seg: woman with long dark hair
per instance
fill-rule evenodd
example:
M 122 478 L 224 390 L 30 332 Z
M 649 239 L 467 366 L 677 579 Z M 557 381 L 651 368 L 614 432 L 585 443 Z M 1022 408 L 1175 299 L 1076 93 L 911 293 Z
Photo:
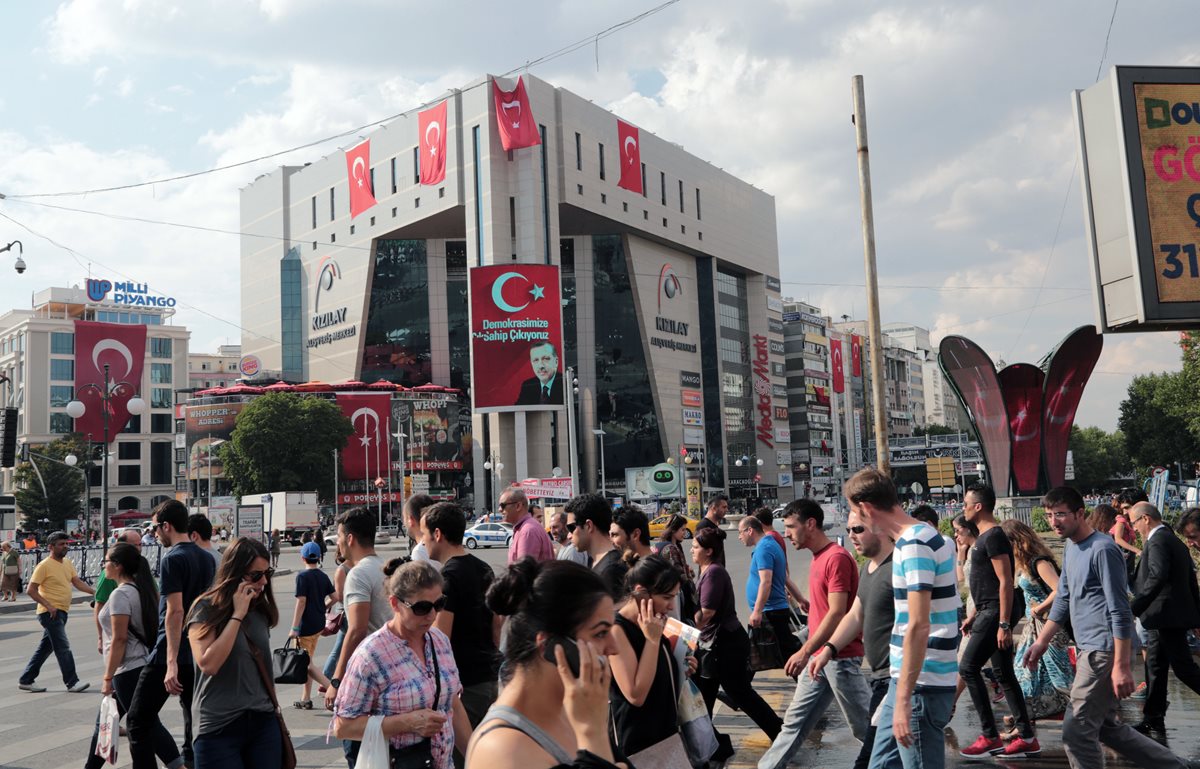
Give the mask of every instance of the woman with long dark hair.
M 570 561 L 537 562 L 528 556 L 512 565 L 495 580 L 487 593 L 487 606 L 497 615 L 507 617 L 503 690 L 477 728 L 467 754 L 467 769 L 613 769 L 614 759 L 608 728 L 610 673 L 605 659 L 617 651 L 611 631 L 614 623 L 614 603 L 604 579 L 590 569 Z
M 112 546 L 102 564 L 105 576 L 117 584 L 98 615 L 102 636 L 102 648 L 105 661 L 104 675 L 101 694 L 114 696 L 119 713 L 123 716 L 128 709 L 142 668 L 147 663 L 158 632 L 158 592 L 150 565 L 134 545 L 121 542 Z M 182 766 L 182 759 L 173 738 L 167 729 L 159 723 L 152 736 L 156 756 L 170 769 Z M 100 769 L 106 761 L 95 753 L 100 724 L 97 717 L 97 729 L 93 736 L 85 765 L 89 769 Z
M 195 601 L 187 621 L 188 638 L 197 670 L 193 708 L 195 769 L 240 769 L 244 767 L 279 767 L 285 748 L 280 724 L 277 720 L 269 632 L 277 623 L 279 615 L 271 587 L 270 550 L 256 539 L 237 538 L 226 551 L 211 588 Z
M 737 616 L 734 589 L 730 576 L 723 565 L 725 532 L 717 527 L 708 527 L 697 531 L 691 547 L 692 558 L 700 570 L 698 583 L 699 605 L 695 620 L 701 631 L 702 658 L 698 684 L 711 716 L 718 689 L 723 688 L 731 701 L 756 723 L 772 741 L 782 729 L 782 719 L 751 686 L 752 674 L 749 668 L 750 642 L 746 630 Z
M 671 517 L 656 546 L 656 552 L 679 570 L 683 579 L 680 594 L 680 616 L 689 619 L 694 616 L 697 608 L 697 596 L 694 572 L 687 562 L 681 544 L 690 532 L 687 526 L 687 520 L 683 515 L 675 514 Z

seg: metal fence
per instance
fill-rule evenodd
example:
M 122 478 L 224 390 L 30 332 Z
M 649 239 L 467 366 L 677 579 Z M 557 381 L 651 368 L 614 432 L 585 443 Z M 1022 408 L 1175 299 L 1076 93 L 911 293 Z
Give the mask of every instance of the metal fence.
M 95 584 L 103 570 L 101 565 L 107 548 L 99 545 L 68 548 L 66 559 L 72 562 L 81 578 L 90 584 Z M 49 550 L 36 549 L 31 551 L 20 552 L 20 572 L 23 585 L 27 585 L 34 569 L 39 562 L 49 557 Z M 159 577 L 159 564 L 164 550 L 160 544 L 141 546 L 141 552 L 151 566 L 155 577 Z

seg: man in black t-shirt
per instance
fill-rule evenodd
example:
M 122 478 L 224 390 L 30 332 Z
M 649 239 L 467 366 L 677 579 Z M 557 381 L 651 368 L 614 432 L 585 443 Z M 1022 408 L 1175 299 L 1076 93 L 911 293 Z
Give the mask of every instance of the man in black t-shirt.
M 970 553 L 971 565 L 969 588 L 976 612 L 963 623 L 963 632 L 970 634 L 960 662 L 959 672 L 968 689 L 981 722 L 982 734 L 974 743 L 960 752 L 965 758 L 1001 754 L 1010 758 L 1020 758 L 1038 754 L 1040 749 L 1021 689 L 1015 675 L 1012 626 L 1024 612 L 1023 594 L 1015 586 L 1013 550 L 1011 543 L 994 517 L 995 495 L 990 487 L 978 483 L 965 493 L 963 508 L 966 519 L 976 525 L 979 535 Z M 982 668 L 989 659 L 998 676 L 1010 709 L 1016 721 L 1017 735 L 1004 744 L 997 729 L 988 689 L 982 675 Z
M 443 592 L 447 603 L 436 619 L 435 626 L 449 637 L 463 687 L 462 702 L 473 728 L 477 726 L 498 696 L 497 676 L 499 661 L 497 648 L 500 624 L 486 605 L 484 599 L 494 577 L 493 570 L 487 563 L 466 551 L 462 544 L 465 528 L 465 513 L 456 503 L 442 502 L 425 509 L 421 519 L 422 540 L 431 558 L 442 564 Z
M 571 531 L 572 543 L 579 552 L 587 552 L 591 559 L 592 567 L 604 580 L 615 600 L 619 600 L 625 595 L 625 579 L 627 568 L 621 557 L 621 553 L 614 547 L 609 534 L 612 520 L 611 507 L 606 499 L 596 493 L 578 495 L 570 500 L 565 507 L 566 512 L 574 516 L 575 522 Z
M 705 515 L 696 525 L 695 534 L 705 528 L 712 528 L 719 529 L 725 519 L 729 509 L 728 497 L 723 494 L 718 494 L 709 501 Z M 718 561 L 724 566 L 724 552 Z

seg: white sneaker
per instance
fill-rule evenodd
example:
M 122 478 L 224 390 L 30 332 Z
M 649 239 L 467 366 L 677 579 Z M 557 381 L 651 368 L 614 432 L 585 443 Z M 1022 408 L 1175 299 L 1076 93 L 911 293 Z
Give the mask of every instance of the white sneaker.
M 34 693 L 45 693 L 47 688 L 38 686 L 34 684 L 27 684 L 19 683 L 18 688 L 21 690 Z
M 78 681 L 73 686 L 68 687 L 68 691 L 72 693 L 78 693 L 82 692 L 86 690 L 90 687 L 90 683 L 86 682 Z

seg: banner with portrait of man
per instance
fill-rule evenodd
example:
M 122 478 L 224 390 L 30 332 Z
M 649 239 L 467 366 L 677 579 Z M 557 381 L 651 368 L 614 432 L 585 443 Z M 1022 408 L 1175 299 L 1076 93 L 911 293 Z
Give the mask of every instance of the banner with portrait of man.
M 559 409 L 565 405 L 562 351 L 562 318 L 559 268 L 553 265 L 515 263 L 477 267 L 470 269 L 470 310 L 472 365 L 472 395 L 475 412 L 488 412 Z

